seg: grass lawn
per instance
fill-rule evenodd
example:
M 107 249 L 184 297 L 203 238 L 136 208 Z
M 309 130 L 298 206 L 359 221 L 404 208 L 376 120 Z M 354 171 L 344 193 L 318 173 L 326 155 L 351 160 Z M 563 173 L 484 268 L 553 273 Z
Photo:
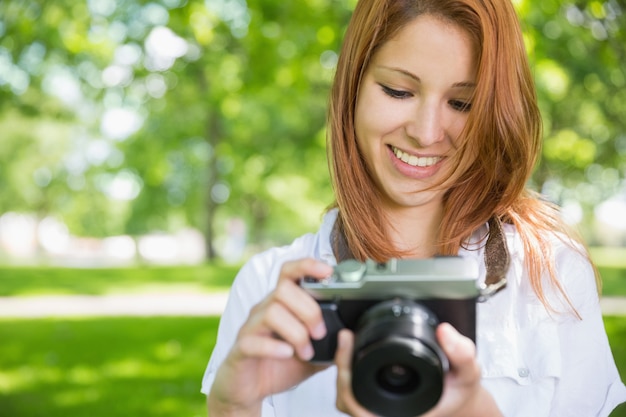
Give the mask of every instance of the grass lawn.
M 218 322 L 217 318 L 179 317 L 135 318 L 124 317 L 71 320 L 0 320 L 0 416 L 5 417 L 149 417 L 153 416 L 166 417 L 206 417 L 204 396 L 199 393 L 200 383 L 213 343 Z M 626 373 L 626 320 L 622 317 L 606 317 L 605 322 L 618 365 Z M 626 417 L 626 406 L 612 413 L 612 417 Z
M 0 296 L 12 296 L 66 294 L 98 295 L 116 293 L 134 293 L 157 292 L 186 291 L 203 292 L 221 290 L 228 290 L 240 266 L 213 264 L 205 264 L 196 266 L 154 267 L 154 266 L 119 268 L 95 268 L 91 269 L 50 267 L 18 267 L 6 266 L 0 267 Z
M 626 248 L 600 247 L 592 247 L 590 250 L 591 255 L 599 270 L 603 282 L 602 293 L 605 295 L 621 295 L 626 296 Z
M 74 294 L 97 295 L 119 293 L 134 293 L 184 291 L 193 292 L 224 291 L 228 289 L 241 265 L 206 264 L 196 266 L 155 267 L 151 266 L 120 268 L 98 268 L 90 269 L 51 267 L 24 267 L 0 266 L 0 296 L 15 296 L 64 294 Z M 603 282 L 603 295 L 626 295 L 626 250 L 610 248 L 592 248 L 591 253 L 598 266 Z
M 602 277 L 602 295 L 617 295 L 626 296 L 626 268 L 608 267 L 599 267 L 600 276 Z
M 0 416 L 5 417 L 109 417 L 114 416 L 137 417 L 158 416 L 195 417 L 206 416 L 204 395 L 199 392 L 201 379 L 215 339 L 218 319 L 214 317 L 204 318 L 177 318 L 169 317 L 147 318 L 131 318 L 125 317 L 76 320 L 0 320 Z
M 605 325 L 617 367 L 620 372 L 623 381 L 626 381 L 626 317 L 605 317 L 604 319 Z M 611 414 L 611 417 L 626 417 L 626 404 L 623 404 Z
M 216 317 L 121 317 L 115 318 L 57 319 L 0 319 L 0 417 L 97 417 L 206 416 L 204 396 L 199 393 L 201 379 L 215 339 L 218 321 Z M 61 294 L 99 294 L 185 291 L 204 292 L 228 289 L 240 266 L 203 265 L 186 267 L 140 267 L 117 269 L 73 269 L 49 267 L 0 267 L 0 296 L 19 296 Z M 605 295 L 626 295 L 626 251 L 592 249 L 592 255 L 599 267 L 603 279 Z M 606 328 L 622 378 L 626 378 L 626 317 L 605 317 Z M 626 404 L 613 413 L 611 417 L 626 417 Z

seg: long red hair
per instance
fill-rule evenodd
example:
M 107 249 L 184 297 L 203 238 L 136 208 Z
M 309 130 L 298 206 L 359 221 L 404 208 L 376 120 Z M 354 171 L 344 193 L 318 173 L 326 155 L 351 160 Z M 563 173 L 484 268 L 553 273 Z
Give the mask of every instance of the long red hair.
M 458 150 L 450 164 L 456 168 L 444 185 L 448 191 L 444 195 L 443 219 L 439 232 L 438 252 L 443 255 L 455 255 L 473 233 L 493 216 L 514 224 L 524 244 L 526 265 L 532 286 L 540 299 L 547 304 L 542 287 L 542 270 L 547 269 L 554 285 L 561 290 L 555 274 L 551 248 L 547 240 L 550 233 L 569 238 L 566 225 L 560 220 L 558 208 L 525 189 L 541 151 L 542 124 L 533 80 L 528 61 L 518 17 L 511 3 L 505 0 L 359 0 L 345 36 L 332 89 L 328 116 L 329 124 L 328 142 L 329 162 L 339 215 L 337 226 L 351 254 L 358 259 L 372 258 L 380 261 L 407 255 L 394 247 L 387 232 L 387 222 L 380 203 L 380 194 L 368 172 L 359 151 L 355 135 L 354 116 L 361 80 L 373 56 L 381 46 L 407 24 L 420 15 L 427 14 L 456 25 L 467 32 L 474 46 L 478 64 L 477 85 L 465 129 L 457 142 Z

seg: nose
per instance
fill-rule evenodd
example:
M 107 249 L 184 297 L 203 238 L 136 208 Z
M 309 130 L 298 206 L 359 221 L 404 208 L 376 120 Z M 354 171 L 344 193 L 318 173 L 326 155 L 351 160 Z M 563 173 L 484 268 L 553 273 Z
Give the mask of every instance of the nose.
M 420 102 L 416 104 L 414 111 L 410 114 L 405 127 L 406 134 L 412 139 L 418 143 L 420 147 L 427 147 L 436 143 L 444 139 L 443 115 L 441 114 L 441 110 L 437 103 Z

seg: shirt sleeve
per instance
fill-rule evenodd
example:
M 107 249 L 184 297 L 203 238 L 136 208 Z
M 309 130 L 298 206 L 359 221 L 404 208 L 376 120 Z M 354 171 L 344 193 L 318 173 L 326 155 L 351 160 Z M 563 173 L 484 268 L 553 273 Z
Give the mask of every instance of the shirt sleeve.
M 269 258 L 273 258 L 270 253 L 257 255 L 244 265 L 237 275 L 230 290 L 228 301 L 220 320 L 216 342 L 202 380 L 201 392 L 206 395 L 210 392 L 217 370 L 228 354 L 236 339 L 239 330 L 248 316 L 250 310 L 268 294 L 272 287 L 272 262 Z M 262 417 L 274 417 L 272 398 L 268 397 L 263 403 L 262 410 Z
M 562 322 L 557 326 L 560 340 L 561 374 L 555 388 L 551 416 L 592 416 L 603 417 L 608 416 L 615 407 L 626 400 L 626 388 L 620 378 L 611 350 L 603 322 L 598 293 L 591 264 L 581 255 L 569 247 L 557 252 L 556 264 L 559 278 L 570 301 L 580 318 L 570 314 L 561 317 Z
M 288 246 L 273 248 L 253 256 L 242 268 L 237 275 L 231 287 L 228 300 L 220 320 L 216 342 L 203 377 L 201 390 L 206 396 L 210 392 L 217 370 L 228 354 L 234 343 L 241 327 L 248 318 L 250 310 L 270 293 L 275 287 L 282 264 L 287 261 L 309 257 L 317 257 L 316 249 L 317 249 L 318 236 L 313 234 L 306 234 L 297 239 Z M 262 417 L 278 417 L 280 413 L 274 410 L 274 396 L 269 396 L 263 401 L 262 410 Z

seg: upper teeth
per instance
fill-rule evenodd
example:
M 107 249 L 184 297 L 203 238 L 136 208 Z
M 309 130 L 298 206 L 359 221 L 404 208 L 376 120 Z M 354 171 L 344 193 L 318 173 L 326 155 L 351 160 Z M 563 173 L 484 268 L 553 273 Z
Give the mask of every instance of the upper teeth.
M 414 155 L 409 154 L 393 146 L 392 149 L 397 158 L 410 165 L 413 166 L 425 167 L 434 165 L 442 159 L 441 157 L 418 157 Z

